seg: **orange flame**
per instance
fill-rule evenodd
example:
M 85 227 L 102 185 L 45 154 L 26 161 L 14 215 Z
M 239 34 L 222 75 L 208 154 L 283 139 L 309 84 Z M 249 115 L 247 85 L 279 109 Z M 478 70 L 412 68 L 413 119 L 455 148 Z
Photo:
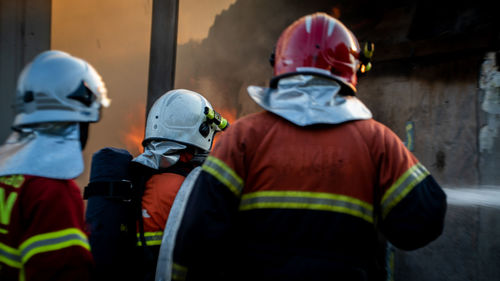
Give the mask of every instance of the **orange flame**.
M 136 156 L 143 152 L 142 141 L 144 137 L 145 123 L 145 109 L 146 107 L 144 103 L 140 103 L 136 105 L 136 109 L 131 111 L 126 118 L 128 122 L 129 126 L 127 130 L 124 134 L 123 141 L 127 149 L 132 155 Z
M 133 155 L 136 156 L 143 152 L 143 148 L 142 143 L 144 137 L 145 121 L 145 104 L 138 104 L 136 110 L 132 110 L 126 117 L 129 125 L 126 131 L 123 136 L 123 141 L 127 150 Z M 234 123 L 236 119 L 236 109 L 220 109 L 216 111 L 222 114 L 220 115 L 228 121 L 230 125 Z M 223 133 L 217 133 L 214 139 L 214 144 L 217 140 Z
M 341 15 L 341 11 L 338 5 L 333 7 L 332 6 L 330 15 L 334 17 L 335 18 L 340 19 Z
M 236 109 L 232 108 L 230 109 L 217 109 L 217 112 L 224 118 L 229 122 L 230 126 L 236 121 Z M 218 132 L 214 138 L 214 141 L 212 147 L 217 141 L 223 133 L 224 132 L 220 132 L 219 134 Z

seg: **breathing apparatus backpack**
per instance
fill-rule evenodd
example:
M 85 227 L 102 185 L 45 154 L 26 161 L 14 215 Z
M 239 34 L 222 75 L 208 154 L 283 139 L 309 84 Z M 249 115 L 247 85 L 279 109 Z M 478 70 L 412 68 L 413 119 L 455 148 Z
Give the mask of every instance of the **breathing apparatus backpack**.
M 186 176 L 192 167 L 179 163 L 166 169 L 156 170 L 132 161 L 133 157 L 127 150 L 108 147 L 100 150 L 93 155 L 92 160 L 89 184 L 85 188 L 84 197 L 87 201 L 86 221 L 90 229 L 90 235 L 89 240 L 95 263 L 95 269 L 92 280 L 153 280 L 160 246 L 153 247 L 147 246 L 144 235 L 144 229 L 142 217 L 142 198 L 146 183 L 153 175 L 168 172 Z
M 129 280 L 130 276 L 127 270 L 135 266 L 132 256 L 136 240 L 136 223 L 134 195 L 130 170 L 130 164 L 133 157 L 127 150 L 114 148 L 103 148 L 93 155 L 92 160 L 89 185 L 84 189 L 84 197 L 87 201 L 86 221 L 90 230 L 89 240 L 95 263 L 95 269 L 92 280 Z

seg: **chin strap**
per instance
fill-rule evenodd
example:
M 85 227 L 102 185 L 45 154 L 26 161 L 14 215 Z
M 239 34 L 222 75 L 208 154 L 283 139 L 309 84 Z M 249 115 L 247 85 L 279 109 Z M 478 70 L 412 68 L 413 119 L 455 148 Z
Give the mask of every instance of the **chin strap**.
M 78 124 L 79 126 L 79 135 L 81 147 L 82 151 L 85 147 L 87 142 L 88 136 L 89 127 L 89 123 L 85 122 L 82 122 Z

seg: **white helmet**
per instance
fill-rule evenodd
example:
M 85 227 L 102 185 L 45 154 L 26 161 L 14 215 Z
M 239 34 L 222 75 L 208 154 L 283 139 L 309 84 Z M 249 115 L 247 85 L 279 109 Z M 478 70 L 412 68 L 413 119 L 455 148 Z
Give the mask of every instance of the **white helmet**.
M 111 103 L 106 94 L 106 89 L 101 77 L 92 66 L 85 61 L 60 51 L 45 51 L 37 56 L 32 62 L 25 67 L 19 76 L 15 104 L 16 115 L 13 125 L 15 127 L 48 122 L 98 122 L 101 105 L 107 107 Z
M 148 115 L 145 133 L 144 146 L 149 142 L 155 140 L 171 140 L 201 148 L 205 151 L 209 151 L 212 145 L 213 139 L 216 132 L 225 129 L 228 125 L 227 121 L 214 111 L 210 103 L 201 95 L 192 91 L 181 89 L 170 91 L 161 96 L 153 105 Z

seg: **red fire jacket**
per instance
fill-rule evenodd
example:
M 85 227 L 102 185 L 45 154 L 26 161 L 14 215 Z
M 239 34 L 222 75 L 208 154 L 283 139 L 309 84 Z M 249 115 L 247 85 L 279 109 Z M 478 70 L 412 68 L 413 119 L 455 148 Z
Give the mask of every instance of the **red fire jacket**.
M 262 112 L 239 120 L 220 138 L 207 160 L 190 196 L 177 237 L 174 253 L 173 279 L 202 280 L 207 277 L 231 280 L 380 280 L 384 278 L 383 267 L 380 263 L 377 234 L 378 229 L 396 246 L 403 249 L 413 249 L 424 246 L 442 233 L 446 204 L 445 194 L 426 169 L 406 148 L 393 131 L 373 120 L 362 120 L 333 125 L 297 126 L 269 112 Z
M 161 244 L 163 233 L 168 216 L 176 195 L 185 178 L 184 176 L 172 173 L 164 173 L 153 175 L 146 184 L 144 194 L 142 198 L 142 213 L 144 225 L 144 231 L 146 243 L 149 246 L 157 246 Z M 138 240 L 139 245 L 142 243 Z
M 137 233 L 137 244 L 139 250 L 138 255 L 142 256 L 140 269 L 136 270 L 138 274 L 134 280 L 154 280 L 158 256 L 163 236 L 164 229 L 172 206 L 176 196 L 186 176 L 194 167 L 189 161 L 193 156 L 187 152 L 181 153 L 181 159 L 177 164 L 166 169 L 161 173 L 153 174 L 145 184 L 144 193 L 142 197 L 142 219 L 144 230 L 144 239 L 146 246 L 146 251 L 143 251 L 142 239 L 140 236 L 139 226 Z
M 59 180 L 40 177 L 22 175 L 0 176 L 0 280 L 88 280 L 93 263 L 87 238 L 87 234 L 84 232 L 83 203 L 79 189 L 72 180 Z

